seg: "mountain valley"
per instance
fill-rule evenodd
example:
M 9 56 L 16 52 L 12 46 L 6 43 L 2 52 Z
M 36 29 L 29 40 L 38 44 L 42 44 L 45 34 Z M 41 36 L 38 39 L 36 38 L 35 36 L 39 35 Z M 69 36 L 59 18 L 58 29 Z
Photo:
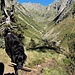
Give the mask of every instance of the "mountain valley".
M 6 56 L 8 55 L 3 55 L 4 53 L 5 45 L 3 35 L 3 30 L 8 27 L 10 27 L 12 32 L 17 35 L 23 44 L 27 55 L 27 59 L 26 64 L 23 65 L 32 69 L 33 68 L 37 70 L 35 73 L 36 74 L 32 73 L 35 71 L 27 72 L 20 73 L 21 75 L 25 74 L 27 75 L 31 75 L 31 74 L 35 75 L 75 75 L 75 0 L 56 0 L 52 3 L 47 6 L 44 6 L 40 4 L 36 3 L 30 3 L 32 2 L 20 4 L 14 0 L 15 5 L 14 6 L 14 15 L 12 17 L 12 21 L 10 17 L 10 21 L 9 24 L 6 22 L 7 18 L 4 14 L 2 10 L 0 5 L 0 48 L 1 52 L 0 54 L 2 57 L 2 54 L 5 58 L 3 59 L 3 57 L 0 58 L 0 60 L 8 65 L 8 60 L 11 60 Z M 10 0 L 5 0 L 5 2 L 7 6 L 4 8 L 8 8 L 6 9 L 11 10 L 11 4 Z M 10 16 L 9 14 L 6 16 Z M 5 59 L 6 58 L 7 58 L 7 60 Z M 1 1 L 0 3 L 1 5 Z

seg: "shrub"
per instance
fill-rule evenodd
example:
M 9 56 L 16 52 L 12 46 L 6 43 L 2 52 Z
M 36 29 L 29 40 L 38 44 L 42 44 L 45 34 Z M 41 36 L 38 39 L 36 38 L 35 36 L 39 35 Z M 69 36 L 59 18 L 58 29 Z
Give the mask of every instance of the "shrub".
M 69 53 L 68 57 L 70 60 L 70 64 L 68 65 L 69 71 L 70 74 L 73 75 L 75 74 L 75 38 L 71 38 L 73 39 L 70 39 L 68 43 L 69 49 Z
M 5 48 L 5 43 L 3 38 L 0 38 L 0 48 Z

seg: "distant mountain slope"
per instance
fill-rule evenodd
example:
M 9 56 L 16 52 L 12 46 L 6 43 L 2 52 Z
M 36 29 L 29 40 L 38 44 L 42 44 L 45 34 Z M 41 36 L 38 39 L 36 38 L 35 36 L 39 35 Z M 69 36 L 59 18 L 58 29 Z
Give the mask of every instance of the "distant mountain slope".
M 47 6 L 43 6 L 39 4 L 35 3 L 29 3 L 31 2 L 27 3 L 25 3 L 21 4 L 25 7 L 24 8 L 28 9 L 27 10 L 33 18 L 33 20 L 40 22 L 46 22 L 51 21 L 58 15 L 70 4 L 75 0 L 56 0 L 51 4 L 50 4 Z
M 54 41 L 59 42 L 59 46 L 60 45 L 67 49 L 68 48 L 67 43 L 69 41 L 66 41 L 66 37 L 67 39 L 69 35 L 73 33 L 75 33 L 75 28 L 74 30 L 75 23 L 74 25 L 75 21 L 74 23 L 75 8 L 75 2 L 74 4 L 75 0 L 56 0 L 51 4 L 50 4 L 46 7 L 42 6 L 38 4 L 36 4 L 26 3 L 22 4 L 26 9 L 27 7 L 28 12 L 30 12 L 30 15 L 34 18 L 32 19 L 37 21 L 35 22 L 39 21 L 37 22 L 44 24 L 42 25 L 46 25 L 43 27 L 46 27 L 44 31 L 43 38 L 44 39 L 46 39 L 50 41 Z M 38 15 L 40 12 L 41 10 L 41 15 L 43 16 Z M 42 11 L 41 9 L 42 7 Z
M 36 22 L 37 20 L 38 22 L 43 20 L 43 13 L 44 15 L 46 11 L 46 7 L 36 3 L 32 3 L 28 2 L 30 3 L 24 3 L 22 4 L 27 10 Z
M 1 30 L 5 27 L 9 26 L 13 27 L 11 26 L 16 27 L 18 27 L 18 31 L 14 29 L 14 32 L 20 34 L 20 33 L 23 34 L 24 37 L 26 42 L 28 42 L 29 40 L 29 43 L 32 37 L 36 42 L 41 38 L 41 31 L 43 30 L 43 26 L 40 24 L 34 21 L 32 17 L 30 15 L 28 11 L 20 4 L 19 5 L 16 1 L 15 7 L 15 11 L 14 18 L 15 22 L 13 24 L 13 21 L 11 25 L 2 24 L 4 25 L 1 24 L 3 23 L 0 23 L 0 30 Z M 8 6 L 6 7 L 10 9 L 10 5 L 11 5 L 10 1 L 6 1 L 7 5 Z M 0 22 L 2 18 L 2 14 L 0 10 Z M 2 31 L 0 31 L 0 34 L 2 34 Z
M 44 39 L 48 39 L 50 41 L 57 41 L 55 42 L 59 43 L 59 45 L 66 49 L 68 49 L 68 38 L 69 38 L 73 35 L 75 34 L 75 20 L 74 22 L 75 18 L 75 3 L 71 3 L 73 4 L 69 4 L 67 7 L 66 6 L 64 10 L 57 19 L 56 22 L 58 23 L 49 23 L 46 34 L 44 35 Z
M 39 4 L 25 3 L 21 4 L 23 5 L 17 3 L 16 1 L 15 8 L 15 17 L 17 20 L 15 24 L 15 25 L 19 26 L 24 33 L 24 37 L 26 37 L 26 41 L 31 40 L 29 39 L 33 38 L 37 40 L 42 39 L 42 38 L 47 39 L 51 41 L 53 40 L 55 41 L 60 40 L 61 42 L 63 38 L 64 38 L 64 35 L 71 33 L 67 31 L 64 31 L 64 27 L 66 27 L 65 30 L 67 30 L 67 26 L 69 31 L 74 30 L 73 27 L 74 29 L 74 18 L 73 18 L 75 13 L 73 12 L 75 12 L 74 8 L 74 4 L 73 4 L 75 0 L 56 0 L 51 4 L 50 4 L 47 6 L 46 7 Z M 6 1 L 8 7 L 9 7 L 11 3 L 8 2 L 10 1 Z M 0 20 L 1 18 L 1 11 L 0 13 Z M 72 26 L 73 24 L 72 28 L 70 27 L 72 23 Z M 69 22 L 70 20 L 70 24 L 69 26 Z M 61 36 L 62 36 L 63 36 L 62 38 Z

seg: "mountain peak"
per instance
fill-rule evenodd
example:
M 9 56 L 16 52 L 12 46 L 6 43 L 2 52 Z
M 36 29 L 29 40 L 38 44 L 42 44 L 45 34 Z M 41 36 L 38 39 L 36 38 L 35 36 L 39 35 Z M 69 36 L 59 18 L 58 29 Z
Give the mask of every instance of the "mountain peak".
M 43 11 L 44 11 L 46 7 L 42 5 L 39 3 L 33 3 L 29 2 L 27 3 L 23 3 L 22 5 L 29 11 L 30 10 Z

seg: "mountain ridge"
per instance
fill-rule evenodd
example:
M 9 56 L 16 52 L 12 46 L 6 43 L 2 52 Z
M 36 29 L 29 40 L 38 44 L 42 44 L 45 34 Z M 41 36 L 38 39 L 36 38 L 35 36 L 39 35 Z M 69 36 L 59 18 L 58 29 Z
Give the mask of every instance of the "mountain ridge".
M 64 10 L 65 7 L 66 9 L 67 5 L 68 5 L 74 2 L 72 1 L 75 1 L 75 0 L 58 0 L 56 1 L 55 1 L 47 6 L 43 6 L 39 4 L 33 3 L 35 4 L 31 3 L 25 3 L 21 4 L 27 9 L 27 12 L 28 10 L 31 16 L 32 16 L 35 21 L 42 22 L 46 20 L 48 21 L 52 21 L 56 16 Z M 34 14 L 33 15 L 33 13 L 34 13 Z

